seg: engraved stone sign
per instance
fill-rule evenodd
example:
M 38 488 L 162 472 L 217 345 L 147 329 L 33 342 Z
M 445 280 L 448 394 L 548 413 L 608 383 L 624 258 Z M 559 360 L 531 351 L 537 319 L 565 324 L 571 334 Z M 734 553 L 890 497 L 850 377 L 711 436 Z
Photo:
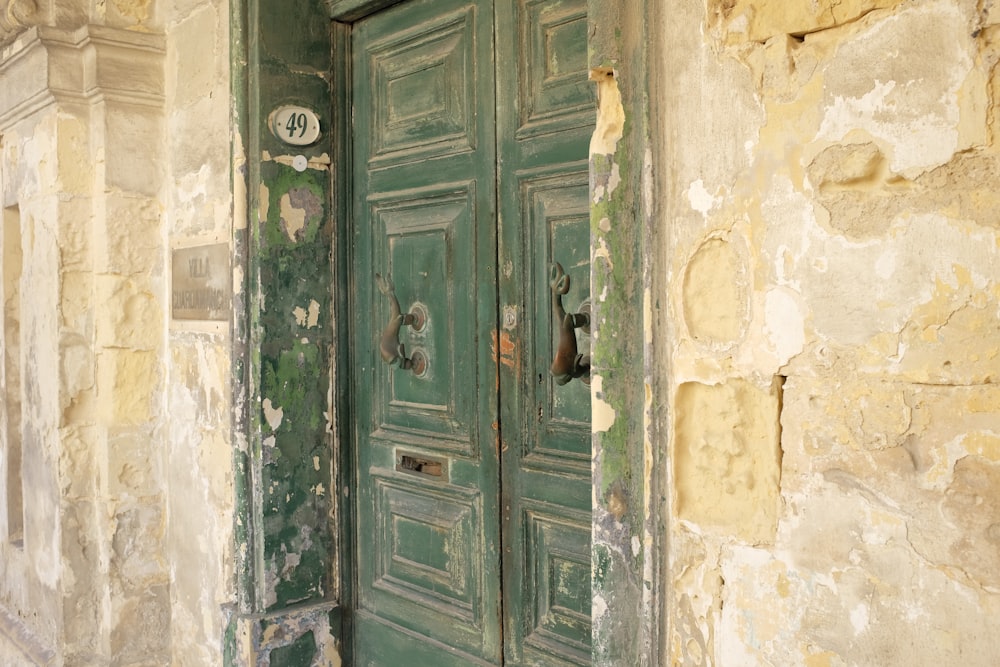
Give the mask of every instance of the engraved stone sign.
M 230 253 L 228 244 L 215 244 L 187 248 L 175 249 L 172 254 L 171 309 L 173 320 L 227 321 L 230 315 L 232 290 L 231 283 Z

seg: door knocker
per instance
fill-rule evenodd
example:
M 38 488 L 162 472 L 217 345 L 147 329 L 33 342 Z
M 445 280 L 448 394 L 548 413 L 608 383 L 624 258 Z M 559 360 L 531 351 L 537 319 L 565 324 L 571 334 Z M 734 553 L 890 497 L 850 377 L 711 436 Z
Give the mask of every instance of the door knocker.
M 553 326 L 559 328 L 559 340 L 555 356 L 549 370 L 558 385 L 565 385 L 576 377 L 589 386 L 590 380 L 590 356 L 579 354 L 575 328 L 583 328 L 589 330 L 590 318 L 588 312 L 566 313 L 562 303 L 562 296 L 568 293 L 570 286 L 570 276 L 566 274 L 561 264 L 557 262 L 550 268 L 550 284 L 552 292 Z
M 415 375 L 421 375 L 426 371 L 427 363 L 426 357 L 422 351 L 418 349 L 407 359 L 405 347 L 399 340 L 399 332 L 401 327 L 405 325 L 418 332 L 424 328 L 427 318 L 427 314 L 424 308 L 418 304 L 410 312 L 403 314 L 396 296 L 394 285 L 390 277 L 375 273 L 376 283 L 380 291 L 390 300 L 390 317 L 381 334 L 379 346 L 381 358 L 388 364 L 392 365 L 398 362 L 400 369 L 413 371 Z

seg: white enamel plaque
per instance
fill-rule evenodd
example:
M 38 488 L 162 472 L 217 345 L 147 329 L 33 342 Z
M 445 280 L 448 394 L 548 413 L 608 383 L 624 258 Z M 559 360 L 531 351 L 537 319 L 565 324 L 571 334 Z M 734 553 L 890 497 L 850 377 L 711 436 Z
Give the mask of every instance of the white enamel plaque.
M 320 123 L 317 114 L 308 108 L 288 105 L 277 108 L 269 115 L 268 124 L 271 132 L 284 143 L 297 146 L 311 145 L 320 137 Z

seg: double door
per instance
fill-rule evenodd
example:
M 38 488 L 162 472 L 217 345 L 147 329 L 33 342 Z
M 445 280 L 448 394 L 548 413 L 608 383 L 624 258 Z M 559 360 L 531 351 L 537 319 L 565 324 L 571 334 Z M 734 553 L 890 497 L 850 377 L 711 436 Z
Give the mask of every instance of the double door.
M 362 19 L 352 26 L 353 155 L 350 323 L 352 344 L 354 585 L 353 631 L 355 664 L 366 666 L 587 665 L 590 657 L 590 392 L 588 384 L 589 230 L 587 149 L 595 106 L 586 68 L 586 0 L 410 0 Z

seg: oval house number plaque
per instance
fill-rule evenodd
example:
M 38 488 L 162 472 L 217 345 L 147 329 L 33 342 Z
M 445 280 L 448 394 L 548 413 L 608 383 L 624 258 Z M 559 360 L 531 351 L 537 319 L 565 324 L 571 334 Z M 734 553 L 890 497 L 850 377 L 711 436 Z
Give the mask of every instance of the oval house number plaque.
M 287 144 L 298 146 L 310 145 L 318 139 L 320 134 L 320 125 L 318 115 L 308 108 L 288 105 L 277 108 L 269 115 L 268 124 L 271 131 L 277 138 Z

